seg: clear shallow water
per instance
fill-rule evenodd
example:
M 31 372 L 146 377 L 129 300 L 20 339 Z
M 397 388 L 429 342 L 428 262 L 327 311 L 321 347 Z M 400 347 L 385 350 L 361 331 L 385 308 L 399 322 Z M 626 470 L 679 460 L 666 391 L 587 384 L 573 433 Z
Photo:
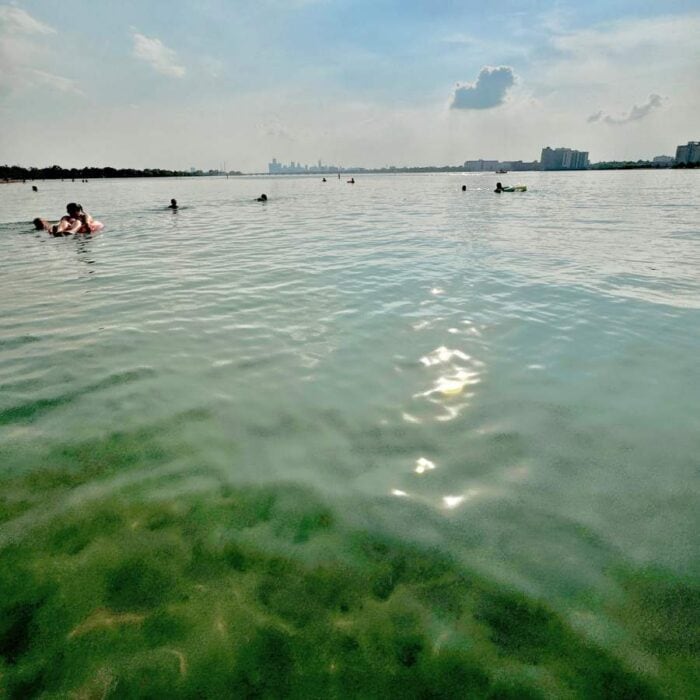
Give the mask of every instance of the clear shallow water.
M 313 490 L 343 522 L 448 554 L 462 564 L 550 603 L 575 623 L 579 615 L 597 615 L 585 633 L 610 643 L 610 622 L 594 599 L 619 600 L 626 596 L 613 572 L 655 570 L 665 579 L 698 583 L 698 463 L 700 451 L 700 239 L 698 174 L 674 172 L 508 174 L 507 181 L 527 183 L 528 193 L 492 195 L 496 175 L 364 176 L 353 186 L 329 178 L 269 178 L 40 182 L 38 194 L 19 184 L 0 187 L 0 478 L 7 486 L 0 544 L 22 543 L 36 529 L 107 496 L 177 501 L 217 492 L 222 484 L 289 484 Z M 107 228 L 92 239 L 51 239 L 25 223 L 37 215 L 56 218 L 75 199 Z M 31 474 L 89 463 L 92 470 L 73 485 L 32 490 Z M 164 208 L 172 196 L 184 207 L 174 213 Z M 271 200 L 264 205 L 251 201 L 264 190 Z

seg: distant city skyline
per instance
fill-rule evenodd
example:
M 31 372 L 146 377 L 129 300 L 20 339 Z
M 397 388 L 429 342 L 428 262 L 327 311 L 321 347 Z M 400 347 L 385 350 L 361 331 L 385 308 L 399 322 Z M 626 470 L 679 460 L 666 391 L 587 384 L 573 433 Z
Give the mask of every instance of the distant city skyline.
M 696 138 L 700 107 L 700 0 L 590 0 L 586 4 L 569 0 L 504 0 L 496 5 L 410 0 L 257 0 L 253 4 L 242 0 L 174 0 L 168 3 L 70 1 L 68 5 L 50 0 L 0 0 L 0 159 L 11 164 L 187 169 L 220 167 L 262 173 L 272 153 L 281 162 L 317 163 L 319 153 L 330 163 L 375 167 L 458 162 L 471 158 L 532 161 L 547 142 L 588 150 L 591 161 L 652 158 Z
M 541 149 L 540 160 L 526 161 L 518 160 L 480 159 L 466 159 L 463 164 L 440 164 L 403 166 L 387 165 L 378 167 L 327 165 L 320 158 L 314 166 L 293 161 L 288 164 L 281 163 L 274 156 L 268 164 L 267 174 L 326 174 L 338 172 L 348 172 L 362 170 L 381 170 L 411 167 L 442 168 L 449 167 L 470 172 L 496 172 L 500 170 L 513 171 L 550 170 L 584 170 L 594 165 L 589 158 L 589 152 L 565 147 L 554 147 L 546 146 Z M 632 162 L 646 161 L 660 167 L 668 167 L 676 164 L 695 165 L 700 163 L 700 141 L 690 141 L 676 147 L 676 156 L 658 155 L 644 159 L 628 159 Z M 597 161 L 604 163 L 612 161 Z

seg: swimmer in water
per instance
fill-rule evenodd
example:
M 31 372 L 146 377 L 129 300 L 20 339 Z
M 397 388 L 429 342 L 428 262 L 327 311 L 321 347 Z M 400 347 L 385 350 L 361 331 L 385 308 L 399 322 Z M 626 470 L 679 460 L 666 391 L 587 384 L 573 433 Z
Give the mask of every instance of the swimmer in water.
M 465 192 L 467 188 L 466 189 L 466 185 L 462 185 L 462 191 Z
M 51 231 L 51 224 L 46 220 L 38 217 L 33 220 L 33 224 L 36 230 L 45 231 Z
M 499 182 L 496 183 L 496 189 L 493 191 L 496 193 L 500 193 L 504 191 L 504 190 L 501 183 Z
M 349 184 L 355 184 L 355 182 L 354 177 L 350 177 L 352 178 L 346 182 Z
M 170 204 L 168 208 L 171 209 L 175 210 L 178 209 L 178 205 L 176 200 L 175 199 L 171 199 L 170 202 Z
M 85 212 L 80 204 L 72 202 L 67 205 L 67 215 L 63 216 L 58 224 L 54 225 L 50 231 L 55 235 L 67 235 L 77 233 L 92 233 L 93 218 Z
M 264 202 L 268 201 L 267 195 L 264 192 L 262 195 L 255 200 L 259 202 Z

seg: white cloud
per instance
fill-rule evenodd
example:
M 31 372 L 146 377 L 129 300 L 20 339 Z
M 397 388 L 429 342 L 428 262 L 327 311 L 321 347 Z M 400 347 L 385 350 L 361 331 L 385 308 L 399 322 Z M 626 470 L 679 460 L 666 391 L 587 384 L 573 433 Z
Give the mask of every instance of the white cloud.
M 48 72 L 44 69 L 56 62 L 52 52 L 56 50 L 51 44 L 53 35 L 57 34 L 55 29 L 38 20 L 22 9 L 14 6 L 0 5 L 0 95 L 7 96 L 40 88 L 46 88 L 64 93 L 84 95 L 72 79 Z
M 583 29 L 555 28 L 533 48 L 531 61 L 518 69 L 523 81 L 541 103 L 537 124 L 548 125 L 550 140 L 556 136 L 557 143 L 591 151 L 592 159 L 635 159 L 672 151 L 678 143 L 692 139 L 697 129 L 697 115 L 700 111 L 700 43 L 696 40 L 700 32 L 700 12 L 691 12 L 681 15 L 663 15 L 642 19 L 631 17 Z M 673 109 L 663 109 L 663 120 L 654 117 L 655 110 L 662 114 L 658 101 L 652 98 L 641 106 L 638 98 L 656 92 L 663 96 L 662 104 L 673 104 Z
M 487 109 L 495 107 L 503 103 L 507 92 L 515 84 L 515 78 L 512 68 L 507 66 L 493 67 L 485 66 L 480 72 L 475 83 L 458 84 L 455 89 L 450 107 L 454 109 Z
M 627 19 L 592 28 L 572 31 L 560 30 L 551 33 L 541 52 L 542 57 L 534 66 L 538 81 L 553 86 L 579 87 L 606 86 L 618 97 L 654 85 L 665 85 L 685 81 L 692 71 L 700 69 L 700 55 L 697 38 L 700 33 L 700 14 L 694 13 L 683 16 L 663 16 L 645 19 Z M 697 78 L 694 85 L 697 92 Z
M 56 30 L 34 18 L 25 11 L 20 8 L 14 6 L 2 5 L 0 8 L 0 32 L 12 34 L 16 33 L 29 34 L 55 34 Z
M 599 54 L 610 57 L 614 57 L 634 51 L 638 52 L 642 55 L 647 51 L 667 46 L 672 50 L 680 43 L 690 42 L 695 45 L 700 21 L 700 14 L 664 16 L 642 19 L 627 19 L 588 29 L 573 31 L 561 30 L 554 35 L 551 42 L 554 47 L 567 54 L 583 57 Z
M 606 114 L 601 110 L 587 118 L 588 123 L 603 122 L 610 125 L 621 125 L 640 120 L 647 116 L 653 111 L 662 106 L 662 98 L 657 94 L 651 94 L 647 102 L 640 106 L 635 104 L 627 114 L 616 117 Z
M 135 31 L 133 33 L 133 56 L 146 62 L 152 66 L 154 70 L 166 76 L 180 78 L 184 77 L 186 71 L 184 67 L 177 62 L 177 56 L 175 51 L 166 46 L 157 38 L 148 37 Z
M 60 92 L 74 94 L 84 96 L 84 93 L 79 88 L 74 80 L 48 72 L 36 69 L 29 69 L 29 73 L 34 79 L 34 84 L 44 86 L 51 87 Z

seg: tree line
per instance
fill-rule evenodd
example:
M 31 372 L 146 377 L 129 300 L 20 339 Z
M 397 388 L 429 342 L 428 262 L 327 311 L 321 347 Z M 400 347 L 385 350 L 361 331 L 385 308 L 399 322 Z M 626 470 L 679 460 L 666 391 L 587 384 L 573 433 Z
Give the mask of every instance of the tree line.
M 16 165 L 5 165 L 0 166 L 0 180 L 24 180 L 114 178 L 159 177 L 184 177 L 212 175 L 241 175 L 240 171 L 233 171 L 225 172 L 217 170 L 201 171 L 203 170 L 188 171 L 170 170 L 157 168 L 140 170 L 132 168 L 95 167 L 71 168 L 63 168 L 58 165 L 43 168 L 31 167 L 27 168 Z

